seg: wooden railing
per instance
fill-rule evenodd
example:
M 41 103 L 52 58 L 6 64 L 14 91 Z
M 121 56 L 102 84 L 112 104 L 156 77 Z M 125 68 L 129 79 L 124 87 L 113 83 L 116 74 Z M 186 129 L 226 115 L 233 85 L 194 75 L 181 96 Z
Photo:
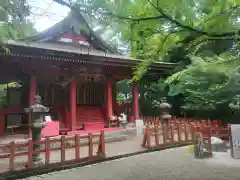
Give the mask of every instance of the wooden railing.
M 179 123 L 181 124 L 188 123 L 192 123 L 192 125 L 200 125 L 211 126 L 215 126 L 217 125 L 221 127 L 222 125 L 223 127 L 223 124 L 221 120 L 195 120 L 191 118 L 177 117 L 172 117 L 168 122 L 168 123 L 173 124 Z M 161 120 L 159 116 L 146 116 L 142 117 L 144 124 L 147 125 L 151 126 L 161 123 Z
M 148 126 L 146 127 L 143 139 L 142 146 L 148 148 L 155 148 L 168 145 L 185 144 L 190 144 L 192 139 L 191 129 L 190 131 L 189 128 L 189 124 L 185 123 L 184 124 L 178 123 L 172 124 L 162 123 L 164 124 L 156 125 L 153 127 Z
M 94 134 L 90 133 L 87 135 L 82 136 L 78 135 L 72 136 L 62 136 L 57 138 L 51 139 L 48 137 L 37 142 L 30 140 L 28 142 L 20 143 L 12 142 L 9 144 L 0 147 L 0 175 L 5 173 L 12 172 L 21 170 L 27 170 L 35 168 L 53 166 L 57 166 L 93 160 L 99 158 L 105 158 L 104 131 L 99 132 L 101 133 Z M 37 166 L 33 164 L 32 157 L 34 153 L 40 153 L 40 156 L 44 156 L 44 162 Z M 33 145 L 38 145 L 45 146 L 36 151 L 33 151 Z M 58 160 L 59 158 L 54 157 L 57 155 L 60 155 L 60 163 Z M 56 151 L 55 152 L 51 154 L 52 151 Z M 58 154 L 55 154 L 57 150 Z M 93 147 L 96 145 L 98 147 Z M 88 146 L 88 150 L 86 149 Z
M 194 146 L 198 145 L 197 144 L 197 141 L 202 140 L 206 142 L 207 144 L 207 150 L 208 154 L 212 155 L 212 144 L 211 137 L 217 137 L 221 138 L 225 137 L 229 138 L 232 136 L 231 133 L 231 127 L 229 124 L 228 127 L 219 127 L 218 125 L 212 126 L 193 125 L 192 126 L 192 131 L 194 135 L 193 142 Z M 230 142 L 231 144 L 231 141 Z

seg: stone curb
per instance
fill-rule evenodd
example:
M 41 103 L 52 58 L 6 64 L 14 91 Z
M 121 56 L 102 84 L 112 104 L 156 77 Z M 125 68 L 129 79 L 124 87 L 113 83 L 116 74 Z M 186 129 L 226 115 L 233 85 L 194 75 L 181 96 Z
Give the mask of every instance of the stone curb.
M 114 156 L 110 157 L 100 158 L 93 160 L 92 160 L 85 162 L 68 165 L 63 165 L 63 166 L 48 168 L 48 167 L 37 169 L 39 170 L 31 170 L 33 171 L 23 170 L 22 172 L 10 173 L 7 174 L 3 176 L 0 176 L 0 180 L 10 180 L 21 179 L 33 176 L 41 175 L 57 171 L 61 171 L 63 170 L 70 169 L 74 168 L 81 167 L 88 165 L 100 163 L 113 160 L 125 158 L 138 155 L 152 152 L 174 148 L 191 145 L 193 143 L 191 142 L 182 142 L 176 144 L 163 146 L 161 147 L 148 149 L 131 153 Z

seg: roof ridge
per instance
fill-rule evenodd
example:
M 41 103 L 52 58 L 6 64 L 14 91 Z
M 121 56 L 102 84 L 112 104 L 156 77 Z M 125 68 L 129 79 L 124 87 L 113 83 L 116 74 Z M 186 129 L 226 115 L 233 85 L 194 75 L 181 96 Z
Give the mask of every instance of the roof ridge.
M 90 38 L 92 36 L 95 40 L 99 42 L 99 44 L 103 47 L 100 47 L 112 53 L 121 54 L 115 48 L 110 45 L 94 32 L 89 25 L 86 19 L 82 13 L 76 14 L 75 12 L 71 11 L 70 11 L 68 15 L 60 21 L 49 28 L 43 31 L 37 33 L 31 36 L 25 38 L 17 39 L 17 41 L 37 41 L 42 38 L 47 37 L 48 34 L 50 34 L 50 36 L 55 34 L 60 31 L 58 30 L 64 26 L 64 24 L 71 24 L 72 21 L 73 23 L 73 18 L 77 21 L 84 24 L 88 29 L 90 33 L 89 34 Z M 75 17 L 78 16 L 79 16 L 79 18 Z

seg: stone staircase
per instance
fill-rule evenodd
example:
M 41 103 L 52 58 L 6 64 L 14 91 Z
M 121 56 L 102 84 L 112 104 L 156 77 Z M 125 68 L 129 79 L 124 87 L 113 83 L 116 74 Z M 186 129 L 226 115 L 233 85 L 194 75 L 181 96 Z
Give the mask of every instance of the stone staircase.
M 84 130 L 88 131 L 102 129 L 104 128 L 105 122 L 103 114 L 102 109 L 101 107 L 95 107 L 79 105 L 76 110 L 77 116 L 77 125 L 78 127 L 83 125 Z

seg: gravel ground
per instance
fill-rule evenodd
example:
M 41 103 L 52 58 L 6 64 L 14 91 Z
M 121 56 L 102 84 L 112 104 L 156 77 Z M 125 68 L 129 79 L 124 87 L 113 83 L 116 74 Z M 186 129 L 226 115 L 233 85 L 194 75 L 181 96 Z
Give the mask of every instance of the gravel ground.
M 186 146 L 181 148 L 171 149 L 152 153 L 144 154 L 127 158 L 106 162 L 73 169 L 61 171 L 39 176 L 27 178 L 30 180 L 44 179 L 49 180 L 71 179 L 72 180 L 76 179 L 77 180 L 149 180 L 199 180 L 240 180 L 240 169 L 239 171 L 240 164 L 240 160 L 231 159 L 226 153 L 217 155 L 212 158 L 201 160 L 194 159 Z

